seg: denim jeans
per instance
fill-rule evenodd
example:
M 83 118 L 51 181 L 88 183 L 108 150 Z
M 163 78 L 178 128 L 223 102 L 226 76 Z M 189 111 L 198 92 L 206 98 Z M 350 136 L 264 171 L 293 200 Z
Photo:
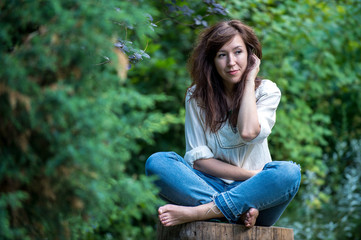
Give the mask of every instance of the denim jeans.
M 301 175 L 299 166 L 292 162 L 280 161 L 275 161 L 267 163 L 261 172 L 249 179 L 244 181 L 236 181 L 230 184 L 225 183 L 220 179 L 194 169 L 180 156 L 173 152 L 161 152 L 153 154 L 149 157 L 146 163 L 146 175 L 158 175 L 156 184 L 160 189 L 160 195 L 166 200 L 176 205 L 189 206 L 196 206 L 213 201 L 229 222 L 236 223 L 242 214 L 246 212 L 251 208 L 255 208 L 259 210 L 259 215 L 257 219 L 256 225 L 263 226 L 272 226 L 279 218 L 298 191 L 301 179 Z

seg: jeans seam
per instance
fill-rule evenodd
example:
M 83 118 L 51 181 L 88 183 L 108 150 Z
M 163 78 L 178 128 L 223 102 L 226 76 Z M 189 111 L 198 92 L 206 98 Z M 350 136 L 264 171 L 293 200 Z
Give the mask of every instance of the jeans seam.
M 228 207 L 229 212 L 225 209 L 224 208 L 221 203 L 222 202 L 224 202 L 226 206 L 227 205 L 225 197 L 221 194 L 219 194 L 214 200 L 214 202 L 217 206 L 219 209 L 227 219 L 230 222 L 236 223 L 235 222 L 232 218 L 232 213 Z M 224 198 L 223 199 L 221 202 L 220 198 Z
M 230 210 L 230 211 L 232 214 L 235 220 L 236 219 L 237 219 L 238 214 L 236 215 L 235 215 L 233 210 L 234 208 L 237 213 L 239 212 L 239 210 L 236 205 L 233 201 L 231 197 L 230 199 L 228 192 L 225 193 L 227 193 L 227 197 L 232 205 L 232 208 L 228 206 L 227 200 L 226 202 L 227 206 Z

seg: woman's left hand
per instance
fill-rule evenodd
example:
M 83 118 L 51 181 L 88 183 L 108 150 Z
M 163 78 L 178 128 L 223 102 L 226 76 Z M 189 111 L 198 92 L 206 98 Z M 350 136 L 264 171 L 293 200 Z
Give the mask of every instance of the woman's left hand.
M 251 57 L 254 59 L 254 63 L 251 68 L 247 76 L 247 80 L 250 81 L 254 81 L 254 80 L 257 76 L 258 73 L 260 69 L 261 60 L 254 54 L 253 53 Z

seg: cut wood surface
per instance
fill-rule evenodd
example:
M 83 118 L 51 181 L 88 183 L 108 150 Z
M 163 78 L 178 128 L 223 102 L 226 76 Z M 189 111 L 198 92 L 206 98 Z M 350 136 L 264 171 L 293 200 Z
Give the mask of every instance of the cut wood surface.
M 256 226 L 250 229 L 249 229 L 242 225 L 236 224 L 210 222 L 196 221 L 198 222 L 193 222 L 170 227 L 164 227 L 162 224 L 158 223 L 157 228 L 157 232 L 158 240 L 174 240 L 178 239 L 185 240 L 255 240 L 293 240 L 294 238 L 293 229 L 277 227 L 262 227 Z

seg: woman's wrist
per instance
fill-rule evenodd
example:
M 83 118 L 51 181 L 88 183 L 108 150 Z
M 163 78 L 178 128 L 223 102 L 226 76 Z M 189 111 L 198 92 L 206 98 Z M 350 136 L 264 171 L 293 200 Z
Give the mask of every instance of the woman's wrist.
M 263 170 L 261 169 L 257 169 L 259 170 L 251 170 L 252 174 L 252 177 L 256 175 Z
M 242 170 L 240 172 L 240 177 L 241 175 L 240 179 L 236 179 L 239 180 L 244 181 L 256 175 L 259 171 L 257 170 L 248 170 L 241 168 Z
M 254 87 L 255 85 L 255 78 L 251 77 L 247 78 L 246 79 L 246 87 L 248 85 Z

